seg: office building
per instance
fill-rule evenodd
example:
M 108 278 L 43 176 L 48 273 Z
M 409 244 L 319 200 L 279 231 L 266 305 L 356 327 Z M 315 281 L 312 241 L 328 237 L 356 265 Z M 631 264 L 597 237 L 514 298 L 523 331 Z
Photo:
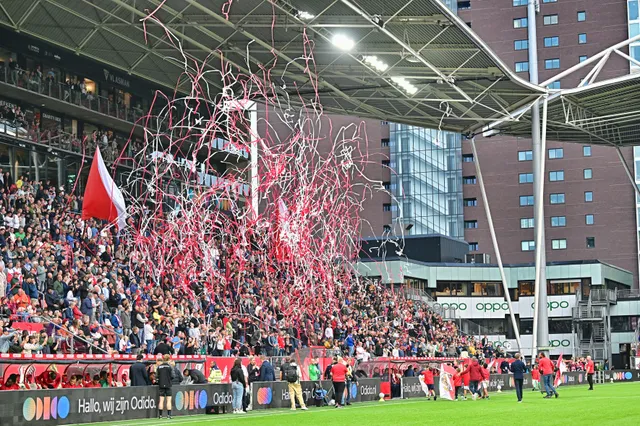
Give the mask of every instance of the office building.
M 549 133 L 546 153 L 545 192 L 546 257 L 548 262 L 595 259 L 615 265 L 633 273 L 635 287 L 638 281 L 638 230 L 634 189 L 627 178 L 615 148 L 555 142 Z M 638 32 L 637 1 L 585 1 L 541 0 L 537 23 L 538 66 L 540 83 Z M 531 139 L 495 136 L 488 139 L 476 138 L 478 153 L 503 260 L 508 263 L 534 262 L 532 150 Z M 527 0 L 515 0 L 509 5 L 497 0 L 459 2 L 458 15 L 521 77 L 528 80 Z M 465 239 L 474 253 L 494 253 L 479 188 L 475 178 L 476 172 L 469 144 L 463 142 L 463 164 Z M 601 79 L 629 74 L 630 63 L 621 57 L 612 57 L 600 74 Z M 586 69 L 552 84 L 553 89 L 575 87 L 590 70 Z M 624 148 L 621 153 L 631 168 L 634 161 L 632 148 Z M 640 47 L 631 47 L 633 56 L 640 53 Z

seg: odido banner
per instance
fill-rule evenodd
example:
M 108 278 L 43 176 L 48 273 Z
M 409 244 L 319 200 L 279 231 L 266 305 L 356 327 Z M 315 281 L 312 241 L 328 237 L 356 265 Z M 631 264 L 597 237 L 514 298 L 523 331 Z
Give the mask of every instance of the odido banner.
M 640 381 L 640 370 L 614 370 L 610 371 L 606 371 L 602 372 L 603 378 L 605 382 L 623 382 Z
M 288 383 L 283 381 L 277 382 L 254 382 L 252 385 L 252 409 L 287 408 L 291 406 L 290 395 L 288 389 Z M 357 383 L 354 382 L 346 389 L 349 393 L 351 402 L 375 401 L 379 398 L 381 379 L 359 379 Z M 332 382 L 324 380 L 319 382 L 305 381 L 301 382 L 303 398 L 308 406 L 313 405 L 315 384 L 318 383 L 328 392 L 329 399 L 334 399 Z
M 113 421 L 152 418 L 157 417 L 158 388 L 154 386 L 146 387 L 68 389 L 28 391 L 0 391 L 0 425 L 53 425 Z M 232 398 L 230 385 L 218 384 L 205 385 L 173 386 L 173 416 L 197 414 L 204 414 L 207 407 L 216 406 L 230 411 Z

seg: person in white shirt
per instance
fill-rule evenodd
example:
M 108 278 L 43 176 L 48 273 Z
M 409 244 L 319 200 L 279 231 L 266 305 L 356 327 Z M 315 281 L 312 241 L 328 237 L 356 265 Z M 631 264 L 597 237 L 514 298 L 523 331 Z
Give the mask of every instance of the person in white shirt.
M 333 330 L 330 325 L 328 325 L 325 330 L 324 334 L 326 339 L 330 341 L 333 341 L 334 335 Z
M 147 345 L 147 353 L 153 353 L 154 348 L 155 350 L 154 330 L 150 323 L 148 322 L 144 324 L 143 333 L 143 338 Z

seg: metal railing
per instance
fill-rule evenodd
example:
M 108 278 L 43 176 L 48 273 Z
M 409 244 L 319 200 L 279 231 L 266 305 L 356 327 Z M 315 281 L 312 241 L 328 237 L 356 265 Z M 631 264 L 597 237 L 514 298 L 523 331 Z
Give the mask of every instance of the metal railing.
M 11 70 L 5 66 L 0 72 L 0 82 L 4 83 L 71 104 L 102 114 L 135 124 L 143 117 L 147 117 L 149 113 L 137 107 L 132 107 L 92 93 L 88 91 L 83 92 L 78 84 L 69 84 L 65 82 L 57 82 L 53 79 L 34 76 L 30 72 L 23 70 Z M 248 151 L 234 147 L 222 138 L 214 138 L 210 144 L 212 148 L 248 159 L 249 155 Z M 156 122 L 159 132 L 170 132 L 171 130 L 165 121 Z M 195 134 L 187 139 L 194 143 L 204 135 Z
M 620 300 L 629 299 L 640 299 L 640 289 L 625 289 L 623 290 L 617 290 L 616 295 L 617 299 L 622 299 Z
M 109 146 L 105 147 L 101 142 L 95 142 L 90 138 L 84 138 L 84 141 L 75 135 L 59 130 L 53 130 L 27 129 L 19 121 L 0 118 L 0 136 L 12 137 L 37 146 L 41 146 L 51 149 L 61 150 L 78 155 L 84 154 L 90 159 L 92 158 L 97 144 L 101 146 L 101 153 L 104 159 L 107 164 L 115 162 L 121 156 L 121 149 L 127 142 L 115 135 L 115 139 L 118 146 L 115 150 Z M 122 157 L 118 162 L 119 166 L 133 167 L 133 149 L 129 146 L 127 155 Z
M 616 303 L 617 299 L 616 298 L 616 291 L 609 289 L 591 289 L 590 292 L 589 298 L 591 302 L 599 302 Z
M 131 107 L 104 97 L 91 93 L 91 91 L 82 91 L 80 84 L 73 84 L 65 82 L 58 82 L 51 78 L 44 77 L 28 71 L 19 69 L 11 70 L 5 66 L 0 76 L 0 81 L 18 87 L 43 95 L 88 109 L 97 112 L 132 123 L 134 123 L 145 115 L 141 108 Z

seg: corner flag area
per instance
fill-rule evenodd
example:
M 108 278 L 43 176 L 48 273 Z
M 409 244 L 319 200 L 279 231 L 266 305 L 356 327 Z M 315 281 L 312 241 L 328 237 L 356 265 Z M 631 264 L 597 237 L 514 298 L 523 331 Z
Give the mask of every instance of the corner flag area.
M 594 391 L 588 391 L 586 386 L 559 387 L 560 398 L 548 400 L 543 399 L 540 393 L 529 390 L 525 392 L 522 404 L 517 403 L 515 392 L 492 393 L 489 400 L 474 400 L 458 401 L 417 399 L 362 403 L 341 409 L 331 407 L 317 408 L 310 407 L 308 411 L 272 410 L 251 412 L 245 415 L 191 416 L 170 420 L 163 419 L 110 422 L 111 426 L 144 426 L 167 425 L 201 426 L 215 424 L 274 426 L 301 424 L 342 426 L 357 424 L 366 426 L 413 425 L 439 425 L 502 424 L 527 425 L 538 424 L 547 426 L 572 424 L 579 425 L 638 425 L 640 395 L 640 383 L 597 384 Z

